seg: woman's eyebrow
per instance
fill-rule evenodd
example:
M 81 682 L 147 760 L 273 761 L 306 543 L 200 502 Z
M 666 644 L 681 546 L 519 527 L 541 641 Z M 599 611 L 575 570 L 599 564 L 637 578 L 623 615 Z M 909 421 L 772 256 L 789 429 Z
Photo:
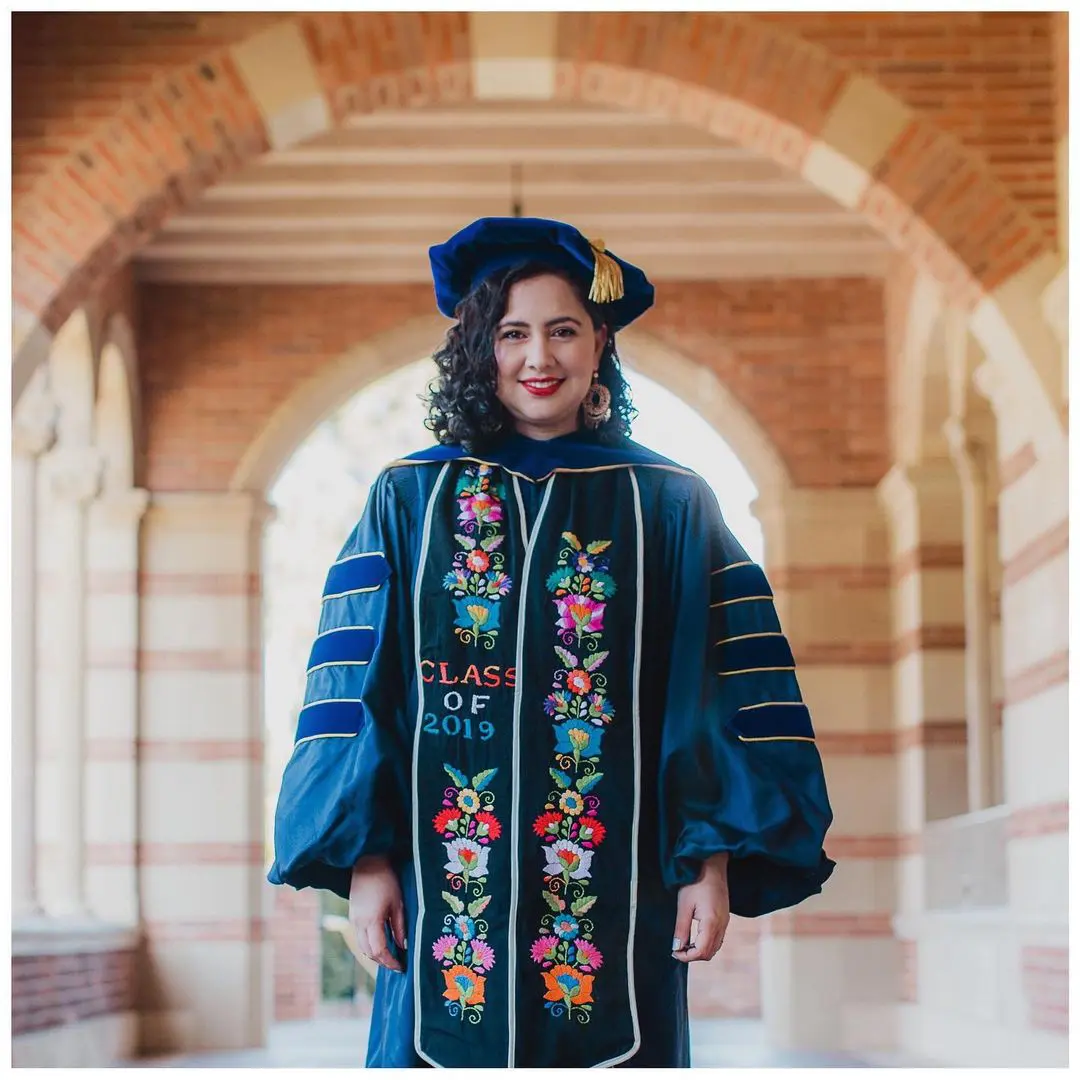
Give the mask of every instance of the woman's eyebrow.
M 578 326 L 582 325 L 581 321 L 573 316 L 567 315 L 554 318 L 547 321 L 544 325 L 549 328 L 560 323 L 571 322 Z M 499 323 L 499 328 L 506 328 L 515 327 L 528 328 L 529 323 L 521 320 L 505 320 Z

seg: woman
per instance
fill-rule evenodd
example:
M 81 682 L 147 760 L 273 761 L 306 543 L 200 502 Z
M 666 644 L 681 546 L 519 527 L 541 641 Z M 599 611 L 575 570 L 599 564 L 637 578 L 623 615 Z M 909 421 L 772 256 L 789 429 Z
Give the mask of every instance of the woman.
M 328 888 L 347 898 L 362 949 L 380 963 L 367 1061 L 369 1066 L 514 1067 L 689 1066 L 686 965 L 715 955 L 731 913 L 755 917 L 818 893 L 834 866 L 821 849 L 831 812 L 813 732 L 764 576 L 726 529 L 711 490 L 697 475 L 629 440 L 632 410 L 613 335 L 651 306 L 654 291 L 642 272 L 562 223 L 531 219 L 482 219 L 430 252 L 439 309 L 458 320 L 438 353 L 428 423 L 439 445 L 388 465 L 375 482 L 366 511 L 328 575 L 294 752 L 285 772 L 277 814 L 273 883 Z

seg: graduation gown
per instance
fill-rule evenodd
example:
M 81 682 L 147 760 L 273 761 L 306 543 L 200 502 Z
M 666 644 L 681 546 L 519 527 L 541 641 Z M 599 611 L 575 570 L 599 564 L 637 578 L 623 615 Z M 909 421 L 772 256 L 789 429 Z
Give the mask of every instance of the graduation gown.
M 582 431 L 545 442 L 514 434 L 484 456 L 440 445 L 388 465 L 374 482 L 365 512 L 327 576 L 319 632 L 311 649 L 306 695 L 277 807 L 272 883 L 349 893 L 351 869 L 362 855 L 388 855 L 401 880 L 407 919 L 406 973 L 378 971 L 367 1066 L 511 1067 L 690 1066 L 686 966 L 671 957 L 678 888 L 694 882 L 705 857 L 727 851 L 731 912 L 753 917 L 796 904 L 821 890 L 834 865 L 822 848 L 832 816 L 814 733 L 765 576 L 727 530 L 712 491 L 699 476 L 631 441 L 607 448 Z

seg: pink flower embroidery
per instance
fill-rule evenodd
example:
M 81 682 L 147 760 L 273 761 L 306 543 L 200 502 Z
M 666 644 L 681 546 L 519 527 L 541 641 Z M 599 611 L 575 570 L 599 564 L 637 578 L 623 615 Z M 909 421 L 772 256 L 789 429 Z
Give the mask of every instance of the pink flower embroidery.
M 479 523 L 494 523 L 502 520 L 502 505 L 488 492 L 482 491 L 476 493 L 460 497 L 459 502 L 460 511 L 458 520 L 465 523 L 475 520 Z
M 531 950 L 531 956 L 534 962 L 540 963 L 544 960 L 554 958 L 554 951 L 559 943 L 559 939 L 555 936 L 542 936 L 533 943 Z
M 599 969 L 603 963 L 603 956 L 599 949 L 593 944 L 582 939 L 576 939 L 575 946 L 578 964 L 583 968 Z
M 489 971 L 494 966 L 495 960 L 495 956 L 493 948 L 485 942 L 480 940 L 474 940 L 471 942 L 472 952 L 472 966 L 481 968 L 484 971 Z
M 607 604 L 599 602 L 588 596 L 571 594 L 554 600 L 559 613 L 558 628 L 572 630 L 580 636 L 589 633 L 597 633 L 603 630 L 603 615 Z
M 437 939 L 433 946 L 433 953 L 436 960 L 452 960 L 454 956 L 454 952 L 459 940 L 451 935 L 444 935 Z

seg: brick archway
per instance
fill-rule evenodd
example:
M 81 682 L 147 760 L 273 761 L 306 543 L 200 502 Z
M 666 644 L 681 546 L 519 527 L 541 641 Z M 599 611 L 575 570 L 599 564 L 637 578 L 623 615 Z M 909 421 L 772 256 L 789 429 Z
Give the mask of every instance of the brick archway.
M 1043 229 L 963 144 L 821 48 L 744 14 L 396 13 L 377 15 L 312 14 L 290 17 L 175 71 L 133 99 L 116 101 L 116 111 L 16 201 L 13 267 L 16 396 L 37 363 L 50 337 L 103 276 L 127 259 L 165 220 L 216 181 L 266 151 L 326 130 L 352 112 L 515 96 L 611 106 L 662 115 L 729 139 L 793 170 L 844 205 L 857 210 L 972 315 L 972 330 L 1031 406 L 1033 434 L 1056 451 L 1062 438 L 1056 353 L 1025 314 L 1058 267 Z
M 298 385 L 271 415 L 241 457 L 228 485 L 230 491 L 245 491 L 265 495 L 293 453 L 318 424 L 353 395 L 392 372 L 425 356 L 446 330 L 447 320 L 435 315 L 414 318 L 351 349 Z M 620 335 L 620 345 L 628 364 L 653 381 L 660 383 L 700 414 L 731 447 L 762 494 L 781 500 L 793 483 L 787 465 L 771 437 L 742 402 L 726 388 L 714 372 L 647 333 L 632 328 Z

